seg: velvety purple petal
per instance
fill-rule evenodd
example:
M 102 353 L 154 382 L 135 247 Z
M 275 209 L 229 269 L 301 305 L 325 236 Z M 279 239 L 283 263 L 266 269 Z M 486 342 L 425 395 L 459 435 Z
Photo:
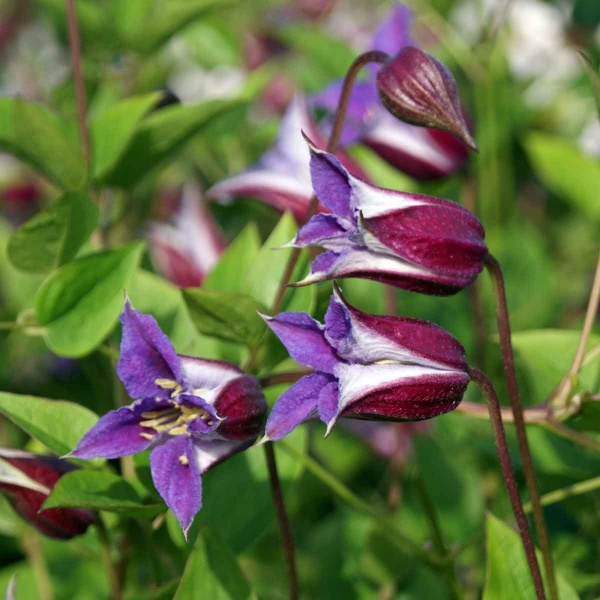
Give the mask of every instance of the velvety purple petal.
M 243 371 L 231 363 L 224 361 L 206 359 L 181 355 L 179 356 L 183 377 L 191 389 L 206 389 L 210 390 L 228 382 L 244 374 Z
M 187 428 L 191 433 L 202 434 L 206 434 L 216 429 L 219 424 L 219 418 L 214 407 L 201 397 L 190 394 L 181 394 L 176 397 L 178 403 L 190 408 L 200 408 L 209 414 L 205 418 L 197 417 L 193 420 L 187 423 Z
M 325 247 L 329 249 L 343 248 L 348 247 L 351 243 L 348 238 L 351 227 L 351 223 L 343 223 L 342 219 L 330 214 L 319 214 L 312 217 L 309 222 L 300 228 L 292 244 L 299 247 L 315 245 Z
M 321 151 L 311 146 L 310 150 L 311 154 L 310 168 L 313 190 L 321 203 L 337 215 L 352 221 L 354 216 L 350 203 L 350 198 L 352 190 L 349 179 L 349 174 L 334 155 Z
M 457 339 L 440 327 L 430 322 L 416 319 L 393 316 L 365 314 L 345 301 L 338 287 L 334 285 L 334 291 L 325 320 L 325 336 L 335 349 L 338 356 L 345 361 L 355 363 L 370 363 L 385 360 L 390 360 L 434 367 L 467 370 L 464 348 Z
M 234 441 L 215 439 L 206 440 L 202 438 L 193 438 L 193 448 L 196 467 L 201 475 L 211 468 L 231 456 L 248 448 L 253 444 L 254 440 L 241 441 Z
M 382 244 L 404 259 L 414 264 L 445 274 L 467 277 L 475 276 L 483 269 L 483 258 L 487 252 L 482 225 L 474 215 L 459 205 L 432 197 L 427 204 L 415 206 L 371 218 L 364 218 L 361 225 Z
M 319 394 L 318 401 L 318 410 L 321 421 L 328 425 L 335 417 L 337 412 L 339 397 L 338 381 L 331 381 L 322 388 Z
M 284 345 L 292 358 L 302 365 L 318 370 L 331 373 L 338 361 L 332 348 L 325 338 L 324 333 L 324 327 L 306 313 L 298 312 L 285 312 L 273 317 L 264 317 L 267 324 Z
M 152 476 L 155 487 L 167 505 L 177 518 L 186 537 L 194 517 L 201 507 L 202 503 L 202 489 L 200 476 L 195 460 L 192 441 L 190 437 L 183 435 L 168 437 L 165 442 L 152 450 L 150 457 L 150 463 Z
M 123 332 L 120 350 L 120 357 L 117 367 L 117 372 L 124 384 L 131 398 L 154 397 L 169 398 L 171 391 L 156 385 L 155 380 L 162 379 L 174 381 L 182 383 L 182 374 L 179 359 L 169 339 L 160 329 L 155 319 L 150 315 L 145 315 L 134 309 L 127 299 L 120 319 L 123 326 Z
M 366 249 L 350 248 L 339 253 L 328 250 L 317 257 L 311 265 L 311 273 L 303 280 L 294 284 L 296 286 L 308 285 L 316 282 L 350 277 L 371 279 L 410 291 L 435 295 L 447 295 L 455 293 L 473 282 L 476 277 L 450 276 L 436 273 L 430 270 L 413 265 L 399 258 L 389 255 L 372 252 Z
M 267 405 L 259 383 L 254 377 L 246 375 L 229 382 L 219 389 L 217 396 L 214 402 L 214 406 L 219 416 L 222 420 L 219 425 L 218 430 L 219 435 L 229 440 L 254 440 L 262 432 L 267 412 Z
M 102 417 L 84 436 L 75 450 L 67 456 L 88 459 L 99 457 L 111 459 L 140 452 L 146 449 L 153 442 L 140 435 L 144 433 L 148 433 L 148 429 L 140 426 L 141 413 L 173 407 L 168 401 L 151 398 L 147 398 L 137 401 L 131 405 L 111 411 Z
M 328 384 L 336 380 L 331 376 L 320 372 L 302 378 L 288 389 L 277 401 L 269 415 L 265 429 L 266 436 L 270 440 L 277 441 L 289 433 L 302 422 L 316 415 L 318 407 L 319 395 L 322 389 Z
M 436 369 L 412 365 L 396 364 L 351 365 L 340 363 L 335 371 L 339 381 L 340 397 L 338 411 L 338 416 L 394 420 L 417 420 L 431 418 L 452 410 L 458 405 L 469 382 L 469 375 L 462 371 Z
M 390 10 L 379 25 L 374 34 L 370 46 L 369 50 L 378 50 L 391 55 L 398 53 L 404 47 L 413 43 L 410 31 L 413 17 L 411 9 L 407 6 L 402 4 L 395 4 Z

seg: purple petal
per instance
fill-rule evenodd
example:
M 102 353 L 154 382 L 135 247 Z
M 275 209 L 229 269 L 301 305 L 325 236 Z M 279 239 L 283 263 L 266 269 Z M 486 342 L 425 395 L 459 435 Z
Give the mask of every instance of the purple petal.
M 335 349 L 338 356 L 345 361 L 356 363 L 369 363 L 385 360 L 390 360 L 440 368 L 467 370 L 464 348 L 457 339 L 437 325 L 423 320 L 391 316 L 371 315 L 358 310 L 346 302 L 337 286 L 334 286 L 334 294 L 325 318 L 325 336 Z
M 412 12 L 409 7 L 401 4 L 396 4 L 388 13 L 379 25 L 373 36 L 371 44 L 369 49 L 381 51 L 391 55 L 398 53 L 404 47 L 413 43 L 410 31 L 413 17 Z
M 214 407 L 205 400 L 197 395 L 187 394 L 179 394 L 177 397 L 177 402 L 189 408 L 200 408 L 207 412 L 209 417 L 205 418 L 197 417 L 193 420 L 187 423 L 187 428 L 189 432 L 200 434 L 206 434 L 216 429 L 219 424 L 219 417 Z
M 312 185 L 315 193 L 321 203 L 337 215 L 351 221 L 355 220 L 350 203 L 350 199 L 352 190 L 349 178 L 349 174 L 336 157 L 311 146 L 310 150 L 311 154 L 310 167 Z
M 322 422 L 328 424 L 336 417 L 337 412 L 339 397 L 338 381 L 331 381 L 322 388 L 319 394 L 318 401 L 318 406 L 319 416 Z
M 321 371 L 331 373 L 338 361 L 332 348 L 325 338 L 324 333 L 324 327 L 306 313 L 298 312 L 286 312 L 273 317 L 263 317 L 270 328 L 285 346 L 292 358 L 302 365 Z
M 336 373 L 339 381 L 340 397 L 337 416 L 351 416 L 363 418 L 397 420 L 420 420 L 434 417 L 454 409 L 461 400 L 469 380 L 468 374 L 462 371 L 434 369 L 433 368 L 401 364 L 375 364 L 367 365 L 339 363 Z
M 154 484 L 158 492 L 177 518 L 186 537 L 194 517 L 201 507 L 202 503 L 202 491 L 200 475 L 196 465 L 192 441 L 190 437 L 183 435 L 169 437 L 164 443 L 158 446 L 151 452 L 150 459 L 151 471 Z
M 316 373 L 302 378 L 288 389 L 277 401 L 272 410 L 267 421 L 265 431 L 267 439 L 277 441 L 292 431 L 299 424 L 315 415 L 317 411 L 320 391 L 328 384 L 335 381 L 334 377 L 321 373 Z
M 232 380 L 245 374 L 237 366 L 225 361 L 213 360 L 181 355 L 179 356 L 183 377 L 192 389 L 206 389 L 211 390 Z
M 193 447 L 196 467 L 201 475 L 214 466 L 231 456 L 252 446 L 254 440 L 240 441 L 229 441 L 217 439 L 211 440 L 206 440 L 202 438 L 193 438 Z
M 351 224 L 344 224 L 341 219 L 333 215 L 325 214 L 320 214 L 313 217 L 303 226 L 299 230 L 292 244 L 299 247 L 315 245 L 333 249 L 348 247 L 351 243 L 348 238 L 349 231 Z
M 151 398 L 136 401 L 132 405 L 111 411 L 102 417 L 84 436 L 75 450 L 68 455 L 75 458 L 88 459 L 99 457 L 111 459 L 140 452 L 146 449 L 153 442 L 141 436 L 142 433 L 148 433 L 148 429 L 140 426 L 141 413 L 164 409 L 172 406 L 168 401 Z
M 150 315 L 145 315 L 134 309 L 127 299 L 120 319 L 123 326 L 123 332 L 121 344 L 121 353 L 117 368 L 117 372 L 124 384 L 131 398 L 154 397 L 169 399 L 171 391 L 158 386 L 155 382 L 158 378 L 183 383 L 181 368 L 179 359 L 169 339 L 160 329 L 155 319 Z

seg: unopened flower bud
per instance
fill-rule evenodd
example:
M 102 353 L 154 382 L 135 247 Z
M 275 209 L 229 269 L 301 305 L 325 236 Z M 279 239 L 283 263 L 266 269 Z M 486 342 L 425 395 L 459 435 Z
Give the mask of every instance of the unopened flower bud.
M 400 120 L 417 125 L 445 130 L 455 135 L 473 149 L 477 151 L 477 146 L 470 133 L 462 112 L 455 79 L 450 72 L 441 62 L 414 46 L 407 46 L 384 64 L 377 74 L 377 86 L 380 97 L 386 108 Z

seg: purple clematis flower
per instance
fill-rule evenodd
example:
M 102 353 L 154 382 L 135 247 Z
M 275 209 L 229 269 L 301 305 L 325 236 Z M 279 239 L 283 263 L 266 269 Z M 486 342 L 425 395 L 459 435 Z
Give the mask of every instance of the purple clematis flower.
M 266 439 L 279 440 L 305 420 L 318 416 L 327 426 L 327 435 L 341 417 L 375 420 L 409 421 L 428 419 L 453 410 L 459 403 L 470 379 L 462 345 L 455 338 L 434 324 L 415 319 L 367 314 L 347 304 L 336 285 L 323 325 L 305 313 L 288 312 L 265 318 L 267 324 L 284 345 L 293 359 L 305 366 L 315 369 L 315 373 L 304 377 L 289 388 L 276 402 L 266 424 Z
M 162 223 L 156 223 L 151 226 L 149 233 L 149 245 L 153 261 L 158 271 L 171 282 L 180 287 L 197 287 L 201 285 L 206 275 L 218 261 L 226 246 L 225 238 L 218 225 L 210 213 L 198 187 L 194 184 L 188 184 L 183 191 L 179 208 L 175 216 L 173 225 Z
M 218 183 L 208 190 L 207 196 L 223 201 L 227 201 L 240 196 L 250 196 L 255 197 L 281 211 L 290 211 L 298 221 L 303 218 L 307 210 L 313 193 L 310 178 L 310 155 L 302 136 L 303 131 L 320 146 L 325 146 L 325 140 L 311 119 L 304 98 L 297 94 L 288 107 L 282 120 L 275 144 L 254 166 L 241 173 L 230 177 Z M 353 173 L 364 176 L 362 170 L 350 160 L 342 155 L 339 160 Z
M 290 245 L 298 247 L 317 246 L 327 250 L 313 261 L 310 274 L 296 285 L 305 285 L 334 278 L 355 277 L 373 279 L 408 290 L 436 295 L 446 295 L 454 293 L 473 282 L 483 267 L 483 259 L 487 251 L 484 239 L 484 230 L 475 216 L 455 202 L 419 194 L 398 192 L 373 186 L 351 175 L 334 156 L 311 146 L 311 171 L 313 187 L 319 200 L 335 214 L 318 214 L 301 228 Z
M 396 168 L 419 180 L 428 180 L 446 176 L 461 168 L 468 155 L 467 146 L 453 135 L 445 131 L 420 127 L 399 121 L 385 109 L 379 97 L 376 81 L 378 66 L 373 65 L 366 80 L 355 83 L 349 101 L 346 120 L 340 140 L 343 147 L 357 142 L 367 146 Z M 411 36 L 412 13 L 408 7 L 399 4 L 392 8 L 373 36 L 370 45 L 364 50 L 377 50 L 393 55 L 414 43 Z M 326 112 L 325 123 L 329 121 L 337 106 L 342 86 L 342 81 L 336 81 L 328 86 L 325 90 L 311 98 L 311 107 Z
M 252 445 L 262 430 L 267 406 L 257 380 L 230 363 L 178 355 L 152 316 L 137 312 L 127 300 L 122 314 L 123 334 L 117 372 L 131 397 L 138 398 L 133 404 L 108 413 L 84 436 L 70 456 L 85 459 L 100 457 L 111 459 L 151 449 L 150 462 L 154 484 L 167 505 L 174 513 L 186 535 L 194 517 L 201 507 L 201 474 L 222 460 Z

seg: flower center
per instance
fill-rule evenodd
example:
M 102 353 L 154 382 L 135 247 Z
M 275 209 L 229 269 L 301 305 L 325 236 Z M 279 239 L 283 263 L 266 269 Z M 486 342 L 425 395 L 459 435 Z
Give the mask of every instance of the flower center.
M 179 435 L 183 435 L 192 436 L 188 429 L 188 424 L 197 419 L 204 421 L 207 427 L 211 427 L 214 423 L 212 415 L 204 409 L 200 407 L 190 407 L 179 404 L 174 404 L 173 408 L 167 408 L 156 411 L 145 412 L 141 414 L 143 420 L 139 423 L 141 427 L 154 431 L 152 432 L 141 432 L 139 435 L 151 441 L 157 433 L 167 433 L 174 436 Z

